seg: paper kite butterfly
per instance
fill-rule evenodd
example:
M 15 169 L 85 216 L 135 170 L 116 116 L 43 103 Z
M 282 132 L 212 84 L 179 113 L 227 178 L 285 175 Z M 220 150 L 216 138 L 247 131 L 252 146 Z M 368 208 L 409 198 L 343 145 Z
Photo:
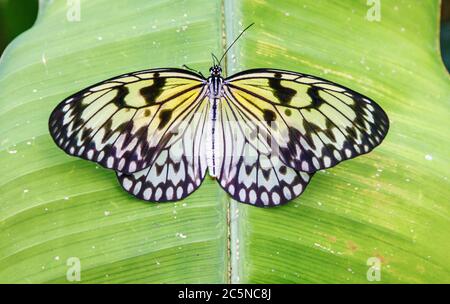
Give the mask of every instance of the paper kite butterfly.
M 385 112 L 372 100 L 348 88 L 315 76 L 277 69 L 251 69 L 223 78 L 220 60 L 215 59 L 208 78 L 189 69 L 165 68 L 145 70 L 118 76 L 89 87 L 62 101 L 53 111 L 49 120 L 49 130 L 56 144 L 69 154 L 93 161 L 104 167 L 115 170 L 120 183 L 124 189 L 136 197 L 148 201 L 163 202 L 183 199 L 198 188 L 208 172 L 234 200 L 257 206 L 273 206 L 283 204 L 297 197 L 304 191 L 314 172 L 334 166 L 340 162 L 368 152 L 381 143 L 388 131 L 389 121 Z

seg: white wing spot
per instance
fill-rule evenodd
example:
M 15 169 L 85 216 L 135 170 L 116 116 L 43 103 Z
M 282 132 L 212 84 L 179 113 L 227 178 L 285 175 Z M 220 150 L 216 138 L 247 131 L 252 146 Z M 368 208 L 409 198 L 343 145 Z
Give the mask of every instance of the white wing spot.
M 179 186 L 177 189 L 177 197 L 178 199 L 182 197 L 183 193 L 183 189 L 182 186 Z
M 285 198 L 289 200 L 292 197 L 291 192 L 287 186 L 286 185 L 283 189 L 283 193 Z
M 350 149 L 346 148 L 348 149 L 345 149 L 345 153 L 347 157 L 351 157 L 352 154 Z
M 235 190 L 234 185 L 230 185 L 228 188 L 229 193 L 232 195 L 234 195 Z
M 341 161 L 342 157 L 341 159 L 341 155 L 338 150 L 334 150 L 333 154 L 335 158 L 339 161 Z
M 132 184 L 132 181 L 130 179 L 126 178 L 124 178 L 123 181 L 123 186 L 127 191 L 131 188 Z
M 269 201 L 269 198 L 267 193 L 265 192 L 263 192 L 261 196 L 261 199 L 264 205 L 268 205 Z
M 142 184 L 143 183 L 139 181 L 135 186 L 134 189 L 133 194 L 136 195 L 138 194 L 141 188 Z
M 101 151 L 97 157 L 97 161 L 101 161 L 103 159 L 104 155 L 104 151 Z
M 65 103 L 66 104 L 70 103 L 74 98 L 70 98 L 66 100 Z
M 272 200 L 274 203 L 274 204 L 278 205 L 280 202 L 280 197 L 278 193 L 274 192 L 273 194 L 272 192 Z
M 111 156 L 109 156 L 107 162 L 107 166 L 108 168 L 112 168 L 114 163 L 114 158 Z
M 93 151 L 92 149 L 88 151 L 87 156 L 88 159 L 91 160 L 94 154 L 94 149 Z
M 316 169 L 320 169 L 320 165 L 317 158 L 315 156 L 313 159 L 313 165 L 314 165 Z
M 298 184 L 294 186 L 293 189 L 294 194 L 297 196 L 302 192 L 303 186 L 300 184 Z
M 256 192 L 253 190 L 252 189 L 249 193 L 249 199 L 251 204 L 255 204 L 256 200 L 257 196 L 256 198 Z
M 123 158 L 119 161 L 118 170 L 122 170 L 125 164 L 125 159 Z
M 147 188 L 143 193 L 143 196 L 145 200 L 149 200 L 151 196 L 152 192 L 152 189 L 151 188 Z
M 155 195 L 155 199 L 158 200 L 159 200 L 162 195 L 162 190 L 161 188 L 157 188 Z
M 83 145 L 78 152 L 78 155 L 81 155 L 84 151 L 85 147 Z
M 131 161 L 129 165 L 129 170 L 130 172 L 134 172 L 136 169 L 136 165 L 135 161 Z
M 239 196 L 240 200 L 245 201 L 246 197 L 246 191 L 243 189 L 241 189 L 239 193 Z
M 300 172 L 300 175 L 305 182 L 308 182 L 310 179 L 310 175 L 306 174 L 308 173 Z
M 305 161 L 303 161 L 302 164 L 302 170 L 307 171 L 309 171 L 309 164 Z
M 168 200 L 171 200 L 173 197 L 174 189 L 171 187 L 169 187 L 166 191 L 166 196 Z

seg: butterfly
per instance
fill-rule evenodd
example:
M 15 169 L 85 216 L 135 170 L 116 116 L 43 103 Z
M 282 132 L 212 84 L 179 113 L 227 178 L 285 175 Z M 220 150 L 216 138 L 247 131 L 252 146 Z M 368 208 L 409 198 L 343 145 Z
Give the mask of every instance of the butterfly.
M 315 172 L 332 167 L 343 161 L 369 152 L 383 141 L 389 129 L 389 119 L 381 107 L 369 98 L 339 84 L 311 75 L 277 69 L 251 69 L 226 77 L 222 76 L 221 60 L 214 59 L 208 78 L 191 69 L 169 68 L 149 69 L 121 75 L 98 83 L 70 96 L 56 106 L 49 118 L 49 131 L 56 144 L 68 154 L 92 161 L 106 168 L 115 170 L 121 187 L 136 197 L 148 201 L 161 202 L 181 200 L 199 188 L 207 173 L 218 181 L 219 185 L 236 201 L 260 207 L 281 205 L 299 196 L 305 189 Z

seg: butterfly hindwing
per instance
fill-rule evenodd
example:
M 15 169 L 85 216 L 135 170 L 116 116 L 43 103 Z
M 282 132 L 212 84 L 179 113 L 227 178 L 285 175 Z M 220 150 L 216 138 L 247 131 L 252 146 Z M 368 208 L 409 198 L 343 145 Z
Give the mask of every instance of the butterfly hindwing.
M 281 159 L 292 168 L 306 172 L 312 172 L 331 167 L 344 160 L 369 152 L 383 140 L 387 133 L 389 126 L 389 121 L 385 112 L 372 100 L 352 90 L 326 80 L 309 75 L 286 71 L 270 69 L 259 69 L 244 71 L 225 79 L 224 92 L 236 108 L 242 108 L 243 116 L 252 117 L 247 119 L 248 124 L 257 124 L 259 129 L 269 134 L 267 142 L 275 141 L 278 147 Z
M 120 183 L 126 191 L 139 198 L 148 201 L 155 201 L 160 202 L 180 200 L 190 194 L 199 187 L 205 176 L 207 167 L 205 149 L 206 125 L 208 113 L 208 102 L 205 98 L 198 106 L 198 108 L 188 116 L 179 127 L 177 131 L 180 135 L 172 137 L 163 150 L 159 152 L 155 160 L 149 167 L 134 173 L 127 174 L 119 172 L 117 174 Z
M 164 148 L 173 135 L 172 131 L 204 98 L 206 89 L 202 78 L 196 74 L 184 70 L 174 69 L 154 69 L 127 74 L 113 78 L 90 87 L 67 98 L 57 106 L 50 116 L 49 125 L 50 132 L 56 144 L 69 154 L 77 156 L 94 161 L 105 167 L 126 173 L 137 172 L 147 167 L 154 161 L 160 150 Z
M 276 153 L 258 151 L 257 144 L 264 144 L 258 140 L 256 133 L 251 130 L 245 130 L 245 121 L 240 118 L 238 109 L 234 107 L 231 102 L 224 98 L 220 101 L 219 130 L 222 143 L 218 145 L 222 150 L 223 154 L 219 158 L 219 173 L 217 177 L 219 184 L 237 201 L 261 207 L 281 205 L 299 196 L 305 189 L 313 174 L 303 172 L 299 172 L 285 165 Z

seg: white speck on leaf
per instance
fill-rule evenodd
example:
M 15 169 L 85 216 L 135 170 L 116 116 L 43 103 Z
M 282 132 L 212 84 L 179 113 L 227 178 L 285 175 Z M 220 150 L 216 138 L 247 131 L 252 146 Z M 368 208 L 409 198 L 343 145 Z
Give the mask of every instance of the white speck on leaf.
M 178 237 L 183 239 L 187 238 L 187 235 L 186 235 L 182 233 L 177 232 L 176 235 Z
M 42 53 L 41 58 L 42 63 L 45 65 L 47 64 L 47 61 L 45 53 Z

